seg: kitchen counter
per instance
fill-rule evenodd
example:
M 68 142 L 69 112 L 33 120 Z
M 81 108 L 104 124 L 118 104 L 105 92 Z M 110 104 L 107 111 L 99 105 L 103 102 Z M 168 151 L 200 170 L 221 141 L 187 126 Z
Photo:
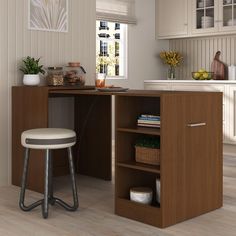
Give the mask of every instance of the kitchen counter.
M 236 80 L 145 80 L 144 83 L 192 83 L 201 84 L 199 83 L 208 84 L 236 84 Z

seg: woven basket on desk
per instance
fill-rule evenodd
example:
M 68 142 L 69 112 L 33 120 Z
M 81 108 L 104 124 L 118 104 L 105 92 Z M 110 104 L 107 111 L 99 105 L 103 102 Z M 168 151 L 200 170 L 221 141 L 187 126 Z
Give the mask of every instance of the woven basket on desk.
M 153 148 L 149 148 L 145 147 L 135 146 L 135 158 L 136 162 L 140 162 L 142 163 L 154 165 L 159 165 L 160 163 L 160 149 Z

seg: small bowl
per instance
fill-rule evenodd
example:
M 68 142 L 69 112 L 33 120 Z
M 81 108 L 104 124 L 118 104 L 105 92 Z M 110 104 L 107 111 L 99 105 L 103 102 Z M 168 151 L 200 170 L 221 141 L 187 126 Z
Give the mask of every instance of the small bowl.
M 135 187 L 130 189 L 130 200 L 138 203 L 149 205 L 151 204 L 153 196 L 153 192 L 151 188 L 141 187 Z
M 206 72 L 192 72 L 192 78 L 195 80 L 209 80 L 213 79 L 214 75 L 214 73 L 212 72 L 208 72 L 204 71 Z

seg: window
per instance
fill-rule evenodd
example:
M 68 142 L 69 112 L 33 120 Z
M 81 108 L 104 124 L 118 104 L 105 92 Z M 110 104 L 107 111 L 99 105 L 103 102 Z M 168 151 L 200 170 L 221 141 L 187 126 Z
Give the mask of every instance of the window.
M 127 47 L 127 24 L 122 24 L 113 22 L 105 21 L 96 21 L 96 71 L 99 73 L 106 73 L 108 78 L 122 78 L 126 77 Z
M 96 0 L 96 16 L 97 20 L 96 25 L 96 71 L 102 73 L 106 73 L 108 78 L 125 78 L 127 74 L 127 36 L 128 24 L 136 24 L 135 9 L 135 0 Z

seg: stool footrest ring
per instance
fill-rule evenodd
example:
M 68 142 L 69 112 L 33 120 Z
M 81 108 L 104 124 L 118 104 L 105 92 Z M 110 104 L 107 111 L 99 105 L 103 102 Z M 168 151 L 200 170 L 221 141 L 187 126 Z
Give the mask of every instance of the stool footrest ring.
M 69 211 L 76 211 L 78 208 L 78 202 L 77 204 L 75 201 L 74 206 L 71 206 L 62 200 L 58 198 L 52 198 L 55 200 L 55 204 L 56 203 L 64 208 Z
M 54 198 L 48 198 L 49 204 L 51 205 L 55 205 L 55 203 L 56 203 L 64 208 L 69 211 L 76 211 L 78 208 L 78 204 L 76 201 L 73 206 L 71 206 L 62 200 L 58 198 L 52 197 Z M 25 206 L 23 202 L 20 202 L 20 208 L 24 211 L 30 211 L 38 206 L 43 204 L 44 200 L 45 199 L 43 199 L 36 201 L 37 202 L 30 204 L 32 205 L 26 206 Z
M 42 205 L 43 201 L 43 199 L 37 201 L 36 202 L 31 204 L 32 205 L 26 206 L 25 206 L 23 202 L 20 202 L 19 207 L 20 205 L 20 208 L 24 211 L 30 211 L 40 205 Z

